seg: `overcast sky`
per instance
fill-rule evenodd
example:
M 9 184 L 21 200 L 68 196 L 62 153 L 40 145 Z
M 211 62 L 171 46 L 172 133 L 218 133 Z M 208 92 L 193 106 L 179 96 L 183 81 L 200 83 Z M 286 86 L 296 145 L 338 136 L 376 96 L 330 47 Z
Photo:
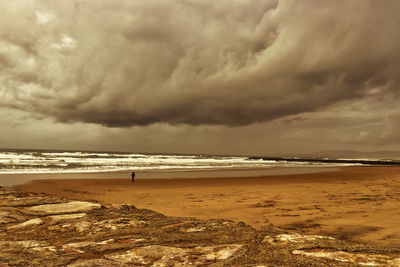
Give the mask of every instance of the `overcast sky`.
M 259 0 L 58 0 L 0 0 L 0 147 L 158 152 L 237 154 L 298 154 L 327 149 L 400 150 L 400 107 L 399 103 L 400 67 L 400 0 L 377 1 L 373 0 L 330 1 L 312 0 L 293 1 Z

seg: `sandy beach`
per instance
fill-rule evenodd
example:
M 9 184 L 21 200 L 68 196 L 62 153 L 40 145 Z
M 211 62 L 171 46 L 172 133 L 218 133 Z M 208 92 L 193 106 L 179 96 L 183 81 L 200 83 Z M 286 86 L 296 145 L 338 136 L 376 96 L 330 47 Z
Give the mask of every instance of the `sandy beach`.
M 349 240 L 400 248 L 400 168 L 392 167 L 347 167 L 340 170 L 305 174 L 266 175 L 259 177 L 231 177 L 172 179 L 140 179 L 139 175 L 135 183 L 131 183 L 129 177 L 125 179 L 77 179 L 37 180 L 14 187 L 19 190 L 33 192 L 43 192 L 48 194 L 95 201 L 105 204 L 117 204 L 121 203 L 132 204 L 139 208 L 148 208 L 170 216 L 184 216 L 200 218 L 221 218 L 242 221 L 257 228 L 271 224 L 284 230 L 310 234 L 321 234 Z

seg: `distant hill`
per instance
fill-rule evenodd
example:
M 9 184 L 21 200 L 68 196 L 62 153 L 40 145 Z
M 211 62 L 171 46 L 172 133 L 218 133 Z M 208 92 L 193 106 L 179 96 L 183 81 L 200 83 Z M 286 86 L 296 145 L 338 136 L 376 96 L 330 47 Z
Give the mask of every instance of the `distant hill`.
M 368 151 L 368 152 L 353 150 L 323 150 L 304 155 L 304 156 L 308 157 L 317 158 L 343 159 L 343 158 L 348 159 L 367 159 L 380 160 L 385 159 L 400 160 L 400 151 Z

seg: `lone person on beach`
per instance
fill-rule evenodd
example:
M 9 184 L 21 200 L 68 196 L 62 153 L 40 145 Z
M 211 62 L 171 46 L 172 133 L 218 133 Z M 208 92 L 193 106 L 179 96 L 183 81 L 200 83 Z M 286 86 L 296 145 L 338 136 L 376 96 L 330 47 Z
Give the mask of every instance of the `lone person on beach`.
M 134 182 L 135 176 L 135 172 L 132 172 L 131 176 L 132 178 L 131 182 Z

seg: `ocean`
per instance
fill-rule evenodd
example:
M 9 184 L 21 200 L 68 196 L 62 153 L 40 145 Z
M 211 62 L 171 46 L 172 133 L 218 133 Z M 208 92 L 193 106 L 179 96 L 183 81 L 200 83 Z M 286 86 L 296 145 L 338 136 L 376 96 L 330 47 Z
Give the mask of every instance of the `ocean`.
M 288 167 L 311 167 L 330 166 L 335 167 L 339 166 L 360 165 L 356 162 L 324 162 L 312 160 L 297 160 L 281 158 L 270 159 L 241 156 L 192 155 L 155 154 L 139 153 L 103 152 L 65 151 L 22 150 L 0 150 L 0 174 L 34 174 L 57 173 L 80 173 L 103 172 L 138 171 L 142 172 L 157 171 L 214 170 L 250 169 L 261 168 Z

